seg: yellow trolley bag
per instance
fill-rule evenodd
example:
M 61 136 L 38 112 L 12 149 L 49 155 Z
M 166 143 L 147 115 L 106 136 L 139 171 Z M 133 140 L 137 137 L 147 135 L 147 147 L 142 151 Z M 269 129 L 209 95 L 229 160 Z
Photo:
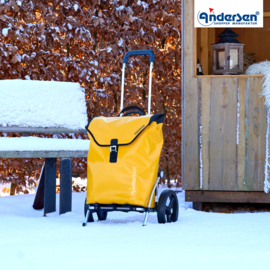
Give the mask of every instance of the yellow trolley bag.
M 151 95 L 152 71 L 154 60 L 154 55 L 153 51 L 130 51 L 125 56 L 123 62 L 121 96 L 121 111 L 117 117 L 96 117 L 92 118 L 86 127 L 90 140 L 90 145 L 87 162 L 87 196 L 85 204 L 85 213 L 86 219 L 83 225 L 85 226 L 87 222 L 94 222 L 93 213 L 97 213 L 98 220 L 106 220 L 108 211 L 120 211 L 127 212 L 132 211 L 145 212 L 145 216 L 143 225 L 146 225 L 149 212 L 157 212 L 158 223 L 175 222 L 178 218 L 178 202 L 176 193 L 171 190 L 167 190 L 163 191 L 157 204 L 157 187 L 160 177 L 163 177 L 163 171 L 159 172 L 159 161 L 163 143 L 163 137 L 162 128 L 165 116 L 164 114 L 150 115 L 151 105 Z M 131 106 L 123 109 L 124 83 L 125 66 L 130 56 L 135 56 L 138 55 L 150 55 L 150 68 L 148 110 L 148 115 L 138 106 Z M 130 116 L 138 113 L 139 117 Z

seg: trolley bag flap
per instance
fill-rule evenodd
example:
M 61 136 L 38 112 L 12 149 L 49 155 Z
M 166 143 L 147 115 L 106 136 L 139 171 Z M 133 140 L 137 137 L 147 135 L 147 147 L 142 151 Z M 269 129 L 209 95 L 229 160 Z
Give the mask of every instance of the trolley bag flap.
M 96 117 L 92 118 L 86 128 L 92 138 L 98 146 L 103 147 L 111 147 L 113 142 L 116 147 L 128 145 L 132 143 L 151 123 L 155 122 L 158 124 L 164 122 L 165 114 L 156 114 L 154 115 L 149 115 L 137 117 Z

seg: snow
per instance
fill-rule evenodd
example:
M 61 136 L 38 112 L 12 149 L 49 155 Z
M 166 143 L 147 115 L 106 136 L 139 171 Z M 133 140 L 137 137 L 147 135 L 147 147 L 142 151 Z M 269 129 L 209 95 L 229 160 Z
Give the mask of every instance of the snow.
M 62 139 L 50 138 L 28 137 L 0 137 L 0 143 L 1 147 L 0 151 L 55 151 L 59 150 L 68 151 L 85 151 L 89 150 L 90 140 L 74 139 Z
M 202 153 L 202 126 L 200 126 L 199 144 L 200 148 L 200 189 L 202 189 L 203 183 L 203 168 Z
M 144 10 L 147 9 L 148 9 L 149 4 L 145 3 L 147 2 L 141 1 L 137 1 L 137 5 L 138 5 L 142 6 Z
M 264 79 L 262 87 L 261 96 L 265 97 L 265 103 L 266 107 L 270 107 L 270 61 L 266 60 L 258 63 L 252 64 L 254 65 L 249 66 L 245 73 L 246 74 L 250 75 L 251 74 L 262 74 L 264 75 Z
M 5 126 L 12 126 L 49 127 L 63 127 L 73 129 L 84 129 L 87 122 L 87 114 L 86 109 L 85 94 L 78 83 L 65 82 L 45 81 L 21 80 L 0 80 L 0 125 Z
M 268 179 L 269 172 L 268 170 L 270 165 L 269 164 L 269 151 L 268 147 L 269 127 L 269 121 L 270 99 L 270 61 L 266 60 L 268 61 L 263 61 L 249 66 L 245 73 L 249 75 L 252 74 L 263 74 L 264 78 L 262 87 L 261 96 L 265 98 L 265 105 L 267 109 L 267 121 L 266 144 L 265 160 L 264 169 L 265 178 L 264 179 L 264 189 L 265 193 L 269 193 L 270 189 L 270 183 Z M 248 111 L 248 100 L 247 98 L 246 105 L 246 111 Z M 249 81 L 248 79 L 247 92 L 249 88 Z M 247 124 L 247 117 L 246 119 L 246 126 Z
M 121 11 L 125 9 L 125 6 L 123 5 L 120 6 L 116 8 L 117 11 Z
M 270 110 L 268 107 L 267 110 L 267 122 L 266 135 L 266 139 L 265 148 L 266 146 L 265 155 L 265 169 L 264 176 L 265 174 L 264 184 L 264 191 L 265 193 L 269 193 L 270 189 L 270 183 L 268 179 L 269 175 L 269 143 L 268 145 L 269 137 L 269 118 L 269 114 Z
M 79 7 L 78 4 L 75 4 L 74 6 L 74 10 L 77 11 Z
M 239 122 L 240 112 L 239 114 L 240 110 L 240 104 L 239 100 L 240 102 L 239 98 L 240 100 L 239 93 L 239 86 L 237 89 L 237 122 L 236 137 L 236 142 L 238 146 L 239 144 Z
M 2 30 L 2 34 L 6 37 L 8 34 L 8 30 L 11 28 L 3 28 Z
M 59 205 L 56 212 L 43 217 L 43 210 L 37 211 L 32 208 L 34 195 L 22 195 L 6 197 L 0 197 L 0 231 L 1 269 L 9 270 L 18 269 L 22 270 L 37 269 L 41 270 L 54 269 L 63 269 L 70 270 L 77 269 L 114 270 L 153 269 L 157 270 L 172 269 L 182 269 L 189 270 L 200 269 L 215 270 L 240 269 L 251 270 L 258 269 L 262 270 L 269 269 L 270 241 L 269 227 L 270 221 L 270 213 L 245 213 L 225 214 L 198 212 L 190 208 L 192 204 L 184 202 L 184 191 L 178 195 L 180 207 L 178 223 L 158 224 L 155 213 L 149 214 L 148 225 L 142 228 L 143 214 L 133 212 L 127 213 L 109 212 L 107 221 L 88 223 L 87 228 L 81 225 L 84 219 L 83 208 L 86 193 L 73 193 L 72 212 L 59 215 Z M 59 200 L 59 194 L 57 194 L 57 204 Z
M 202 93 L 200 89 L 199 100 L 199 141 L 200 163 L 199 178 L 200 176 L 200 189 L 202 189 L 203 185 L 203 163 L 202 150 L 203 146 L 202 137 L 203 130 L 202 121 Z
M 118 46 L 121 47 L 123 47 L 123 39 L 121 37 L 118 42 Z

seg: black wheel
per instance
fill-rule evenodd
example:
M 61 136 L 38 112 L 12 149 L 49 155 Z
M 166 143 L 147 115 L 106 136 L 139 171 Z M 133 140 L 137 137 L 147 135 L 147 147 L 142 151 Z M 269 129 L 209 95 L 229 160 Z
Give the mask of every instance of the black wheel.
M 102 210 L 98 211 L 97 212 L 98 220 L 102 221 L 107 219 L 107 213 L 109 212 Z
M 87 221 L 88 222 L 94 222 L 94 220 L 92 211 L 91 210 Z M 86 203 L 86 199 L 85 201 L 84 210 L 84 211 L 85 218 L 87 213 L 88 208 L 88 204 Z
M 175 192 L 171 190 L 165 190 L 160 195 L 157 207 L 157 215 L 158 223 L 175 222 L 178 220 L 178 215 L 179 209 L 178 200 L 177 196 Z

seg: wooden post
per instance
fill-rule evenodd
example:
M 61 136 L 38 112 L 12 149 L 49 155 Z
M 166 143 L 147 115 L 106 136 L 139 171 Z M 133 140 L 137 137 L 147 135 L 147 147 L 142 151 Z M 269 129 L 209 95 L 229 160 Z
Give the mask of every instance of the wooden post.
M 46 158 L 45 161 L 45 181 L 44 200 L 44 215 L 45 217 L 47 213 L 55 212 L 56 210 L 56 158 Z
M 59 214 L 62 214 L 68 212 L 72 210 L 72 158 L 61 158 L 60 171 L 60 205 Z
M 216 43 L 216 39 L 215 35 L 216 31 L 215 28 L 209 28 L 208 37 L 208 75 L 211 75 L 212 73 L 212 68 L 213 54 L 213 50 L 211 44 L 212 44 Z
M 201 36 L 200 40 L 201 40 L 200 48 L 201 62 L 202 68 L 204 75 L 208 75 L 209 73 L 208 67 L 209 65 L 208 48 L 208 35 L 209 29 L 207 28 L 201 28 Z
M 183 142 L 182 146 L 182 163 L 183 161 L 182 182 L 185 189 L 199 189 L 199 142 L 198 138 L 199 130 L 199 93 L 196 75 L 196 68 L 195 63 L 197 59 L 195 58 L 194 51 L 196 51 L 196 46 L 192 45 L 197 43 L 193 40 L 197 38 L 194 30 L 193 5 L 193 0 L 186 0 L 184 3 L 184 33 L 182 33 L 183 38 L 183 43 L 182 45 L 184 58 L 182 60 L 184 69 L 182 74 L 183 88 L 183 93 L 182 106 L 183 110 L 182 121 L 182 138 Z
M 199 202 L 193 202 L 193 209 L 199 211 L 203 211 L 203 203 Z

